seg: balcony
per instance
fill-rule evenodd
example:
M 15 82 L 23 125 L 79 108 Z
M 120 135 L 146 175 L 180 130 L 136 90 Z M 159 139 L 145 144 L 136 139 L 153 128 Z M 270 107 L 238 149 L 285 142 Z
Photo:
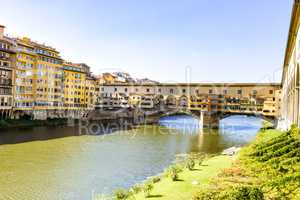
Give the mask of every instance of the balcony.
M 6 79 L 0 78 L 0 85 L 3 86 L 12 86 L 12 79 Z
M 0 59 L 2 60 L 9 61 L 10 59 L 10 57 L 9 56 L 1 55 L 0 53 Z
M 12 70 L 10 63 L 7 61 L 0 61 L 0 68 L 3 68 Z
M 11 54 L 16 53 L 16 50 L 10 47 L 8 48 L 3 48 L 0 44 L 0 51 L 6 52 Z

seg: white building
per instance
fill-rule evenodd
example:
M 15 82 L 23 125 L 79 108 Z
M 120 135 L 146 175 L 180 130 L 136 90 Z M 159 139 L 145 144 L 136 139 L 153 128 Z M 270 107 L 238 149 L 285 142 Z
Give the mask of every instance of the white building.
M 293 7 L 290 25 L 288 38 L 285 55 L 284 62 L 282 80 L 282 89 L 281 114 L 281 119 L 279 123 L 279 128 L 283 129 L 287 129 L 292 125 L 290 124 L 295 124 L 300 125 L 300 117 L 299 106 L 300 100 L 299 96 L 300 76 L 299 66 L 300 62 L 300 38 L 299 29 L 300 23 L 299 25 L 300 15 L 300 4 L 298 0 L 295 0 Z

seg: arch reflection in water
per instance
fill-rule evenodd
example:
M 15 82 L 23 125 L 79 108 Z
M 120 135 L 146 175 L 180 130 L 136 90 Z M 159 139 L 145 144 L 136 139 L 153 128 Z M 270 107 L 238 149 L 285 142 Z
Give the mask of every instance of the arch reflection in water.
M 209 153 L 216 153 L 221 151 L 226 148 L 233 146 L 242 146 L 246 144 L 254 138 L 257 132 L 261 128 L 262 121 L 260 118 L 244 116 L 242 115 L 238 116 L 234 116 L 223 119 L 220 123 L 220 128 L 216 130 L 212 129 L 207 129 L 201 130 L 198 120 L 190 116 L 184 115 L 174 116 L 165 117 L 160 120 L 160 125 L 166 126 L 172 130 L 176 133 L 184 134 L 189 135 L 198 135 L 198 151 Z
M 167 127 L 171 129 L 177 130 L 181 133 L 180 134 L 194 135 L 199 133 L 200 128 L 199 124 L 199 120 L 191 116 L 185 115 L 174 115 L 176 116 L 172 116 L 162 117 L 159 122 L 160 125 Z

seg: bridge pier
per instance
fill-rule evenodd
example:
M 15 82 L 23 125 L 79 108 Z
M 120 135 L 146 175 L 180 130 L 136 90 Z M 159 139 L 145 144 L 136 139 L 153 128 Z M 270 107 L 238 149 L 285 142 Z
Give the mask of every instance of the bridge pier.
M 220 115 L 219 115 L 216 113 L 205 113 L 203 117 L 203 124 L 205 128 L 218 129 L 219 127 L 220 119 L 221 121 Z
M 191 113 L 198 118 L 199 122 L 199 125 L 200 129 L 206 128 L 217 129 L 219 128 L 219 123 L 221 119 L 221 118 L 219 113 L 213 113 L 202 111 L 192 111 Z

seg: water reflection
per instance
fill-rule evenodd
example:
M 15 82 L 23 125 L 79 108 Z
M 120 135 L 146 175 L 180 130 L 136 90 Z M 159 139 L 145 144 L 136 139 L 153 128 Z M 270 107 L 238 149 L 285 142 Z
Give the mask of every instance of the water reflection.
M 217 153 L 221 151 L 226 148 L 233 146 L 242 146 L 253 140 L 256 134 L 255 134 L 260 128 L 262 123 L 261 119 L 255 117 L 243 116 L 234 116 L 226 118 L 220 121 L 220 126 L 218 130 L 212 129 L 205 129 L 202 131 L 200 131 L 199 121 L 191 116 L 183 115 L 173 116 L 165 117 L 160 120 L 160 124 L 172 130 L 188 135 L 198 135 L 198 140 L 197 145 L 198 149 L 194 147 L 193 150 L 208 153 Z
M 1 132 L 0 141 L 19 144 L 0 145 L 0 199 L 40 199 L 51 200 L 55 199 L 74 200 L 91 199 L 93 194 L 110 193 L 117 188 L 129 187 L 144 180 L 148 177 L 159 173 L 174 160 L 176 154 L 182 154 L 192 152 L 198 152 L 215 153 L 234 145 L 243 145 L 253 138 L 260 125 L 260 120 L 255 118 L 245 118 L 239 117 L 229 118 L 222 121 L 221 129 L 217 132 L 210 130 L 205 130 L 203 134 L 199 134 L 197 127 L 197 121 L 187 116 L 176 116 L 162 119 L 161 126 L 143 126 L 133 130 L 121 131 L 105 136 L 77 136 L 48 140 L 44 139 L 53 135 L 64 135 L 69 136 L 76 133 L 76 129 L 68 127 L 21 129 L 6 132 Z M 171 128 L 167 126 L 173 122 L 180 124 L 183 120 L 187 123 Z M 27 143 L 18 143 L 26 138 Z M 28 142 L 31 137 L 33 142 Z

